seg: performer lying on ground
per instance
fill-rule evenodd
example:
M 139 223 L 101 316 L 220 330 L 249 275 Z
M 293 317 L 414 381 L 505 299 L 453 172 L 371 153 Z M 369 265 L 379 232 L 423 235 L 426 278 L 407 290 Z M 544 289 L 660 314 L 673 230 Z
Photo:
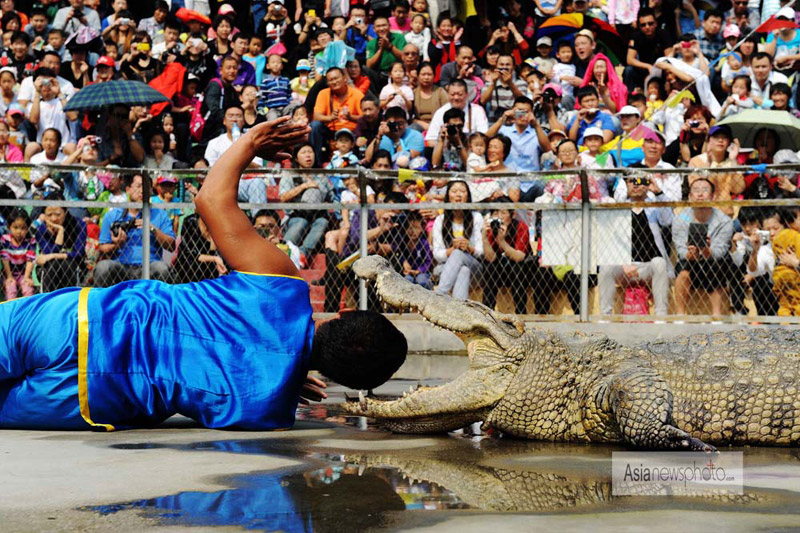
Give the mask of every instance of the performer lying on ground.
M 239 176 L 255 156 L 278 161 L 290 156 L 281 151 L 306 140 L 310 128 L 289 123 L 286 117 L 254 127 L 226 151 L 210 171 L 195 204 L 225 260 L 236 272 L 200 283 L 169 285 L 155 281 L 135 280 L 104 289 L 70 288 L 0 304 L 0 427 L 46 429 L 112 429 L 154 426 L 177 412 L 212 428 L 231 427 L 262 430 L 292 427 L 298 399 L 318 400 L 325 396 L 322 382 L 306 375 L 309 369 L 316 369 L 334 381 L 353 388 L 373 388 L 389 379 L 406 358 L 406 339 L 382 314 L 353 311 L 321 325 L 315 335 L 308 287 L 287 255 L 258 234 L 236 203 Z

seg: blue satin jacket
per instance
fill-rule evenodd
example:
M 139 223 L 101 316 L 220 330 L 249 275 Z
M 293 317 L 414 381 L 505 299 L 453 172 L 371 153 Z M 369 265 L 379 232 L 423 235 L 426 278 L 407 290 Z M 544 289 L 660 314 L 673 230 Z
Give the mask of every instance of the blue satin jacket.
M 66 289 L 55 293 L 16 300 L 0 306 L 0 426 L 48 429 L 112 429 L 155 425 L 177 412 L 212 428 L 230 427 L 264 430 L 292 427 L 300 391 L 309 367 L 314 328 L 307 284 L 302 279 L 236 272 L 216 279 L 184 285 L 169 285 L 153 281 L 132 281 L 104 289 Z

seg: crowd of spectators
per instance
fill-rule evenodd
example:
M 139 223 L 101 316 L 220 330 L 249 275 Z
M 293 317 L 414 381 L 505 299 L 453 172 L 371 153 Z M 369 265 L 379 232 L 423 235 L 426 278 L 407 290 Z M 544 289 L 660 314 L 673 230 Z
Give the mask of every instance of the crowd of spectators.
M 282 203 L 362 202 L 359 184 L 345 175 L 307 173 L 308 169 L 372 168 L 417 171 L 411 179 L 381 180 L 366 189 L 367 202 L 580 202 L 587 190 L 591 202 L 766 199 L 800 197 L 796 179 L 764 172 L 763 163 L 800 162 L 792 136 L 755 121 L 752 146 L 742 146 L 729 127 L 716 122 L 756 108 L 798 116 L 796 70 L 800 68 L 800 19 L 788 2 L 634 0 L 468 1 L 457 7 L 438 0 L 263 0 L 222 2 L 95 0 L 30 2 L 1 0 L 0 162 L 38 164 L 31 172 L 0 168 L 0 198 L 136 201 L 152 189 L 154 202 L 190 201 L 203 180 L 178 182 L 170 170 L 209 167 L 248 128 L 285 114 L 311 127 L 309 143 L 296 149 L 291 166 L 307 170 L 277 183 L 258 176 L 240 182 L 239 201 L 265 204 L 271 185 Z M 386 209 L 372 211 L 369 220 L 370 251 L 393 256 L 397 267 L 410 281 L 465 299 L 475 278 L 482 280 L 484 302 L 493 307 L 500 286 L 512 287 L 516 312 L 528 311 L 523 285 L 564 289 L 575 312 L 579 302 L 578 278 L 570 266 L 541 265 L 541 220 L 504 209 L 482 215 L 476 210 L 422 210 L 411 215 Z M 794 261 L 777 255 L 769 269 L 753 234 L 778 219 L 789 228 L 788 214 L 749 213 L 735 205 L 716 208 L 633 210 L 632 265 L 601 267 L 591 281 L 598 283 L 602 313 L 613 313 L 614 286 L 649 287 L 658 314 L 666 314 L 670 280 L 674 278 L 676 312 L 684 313 L 690 288 L 708 289 L 714 314 L 720 314 L 726 293 L 735 312 L 743 312 L 743 285 L 772 295 L 758 275 L 775 274 L 774 288 L 793 279 L 778 268 Z M 86 280 L 85 244 L 96 242 L 89 263 L 94 284 L 103 286 L 142 275 L 142 217 L 138 209 L 48 209 L 28 212 L 28 221 L 4 209 L 4 262 L 6 294 L 30 294 L 33 261 L 44 291 Z M 336 212 L 298 209 L 254 214 L 254 224 L 305 267 L 316 252 L 327 254 L 326 309 L 335 310 L 341 286 L 353 280 L 335 266 L 358 249 L 360 219 L 352 208 Z M 155 209 L 151 226 L 151 277 L 183 282 L 228 272 L 200 220 L 173 209 Z M 114 105 L 98 111 L 65 111 L 66 102 L 85 87 L 118 79 L 149 83 L 171 99 L 167 107 Z M 551 32 L 547 20 L 570 13 L 583 15 L 583 28 Z M 466 181 L 424 179 L 426 169 L 482 174 Z M 664 169 L 628 179 L 593 171 L 616 167 Z M 490 174 L 559 169 L 565 174 L 544 178 Z M 535 291 L 534 312 L 549 311 L 548 291 Z M 153 182 L 141 174 L 120 176 L 113 167 L 146 168 Z M 75 172 L 49 170 L 47 164 L 76 164 L 86 168 Z M 743 166 L 753 170 L 703 173 L 702 168 Z M 697 174 L 670 174 L 669 169 L 682 166 L 700 169 Z M 588 171 L 588 188 L 582 188 L 577 172 Z M 254 169 L 275 165 L 255 159 Z

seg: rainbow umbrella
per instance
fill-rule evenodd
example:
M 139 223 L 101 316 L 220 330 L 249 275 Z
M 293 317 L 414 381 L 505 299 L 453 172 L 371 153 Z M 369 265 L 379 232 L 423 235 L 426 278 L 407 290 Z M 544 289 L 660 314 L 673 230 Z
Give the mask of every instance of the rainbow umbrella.
M 549 36 L 555 41 L 574 34 L 583 29 L 590 29 L 595 36 L 595 40 L 604 53 L 611 59 L 614 64 L 620 64 L 620 58 L 626 57 L 627 51 L 627 44 L 613 27 L 603 20 L 577 13 L 571 13 L 551 17 L 541 24 L 536 33 L 536 39 L 545 36 Z

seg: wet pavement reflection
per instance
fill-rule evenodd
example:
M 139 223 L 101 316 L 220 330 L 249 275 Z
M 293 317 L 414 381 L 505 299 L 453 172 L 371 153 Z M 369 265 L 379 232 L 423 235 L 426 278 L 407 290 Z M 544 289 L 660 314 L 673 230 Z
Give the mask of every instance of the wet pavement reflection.
M 213 492 L 184 492 L 157 498 L 84 508 L 102 514 L 133 510 L 155 518 L 166 525 L 223 526 L 295 532 L 400 529 L 413 525 L 430 525 L 458 516 L 479 513 L 611 513 L 645 511 L 696 511 L 764 516 L 800 515 L 800 460 L 796 449 L 744 448 L 746 483 L 744 494 L 691 497 L 677 492 L 664 496 L 613 497 L 611 487 L 611 453 L 624 447 L 545 443 L 460 434 L 420 437 L 393 435 L 367 425 L 363 417 L 342 417 L 328 404 L 301 409 L 297 418 L 312 427 L 335 427 L 335 431 L 327 438 L 304 438 L 301 430 L 283 438 L 214 440 L 178 445 L 130 442 L 113 446 L 122 449 L 174 448 L 188 453 L 199 450 L 241 454 L 262 454 L 301 460 L 303 464 L 287 469 L 234 476 L 223 481 L 229 489 Z

